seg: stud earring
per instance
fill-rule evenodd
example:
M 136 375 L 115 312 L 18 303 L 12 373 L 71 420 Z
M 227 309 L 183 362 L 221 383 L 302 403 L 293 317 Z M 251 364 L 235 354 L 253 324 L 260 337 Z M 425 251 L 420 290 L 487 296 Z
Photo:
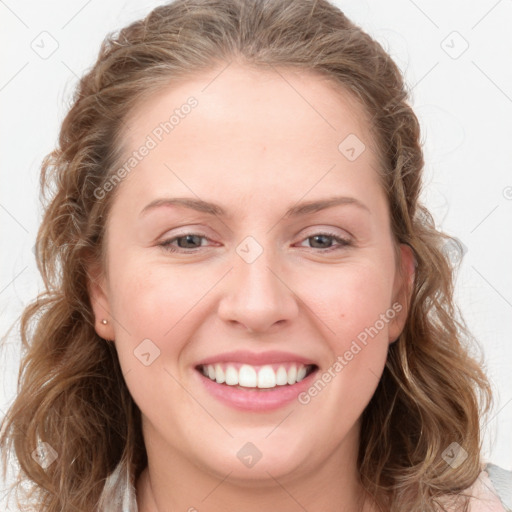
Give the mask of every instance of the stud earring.
M 101 323 L 104 325 L 108 324 L 108 320 L 104 319 L 103 320 L 102 318 Z

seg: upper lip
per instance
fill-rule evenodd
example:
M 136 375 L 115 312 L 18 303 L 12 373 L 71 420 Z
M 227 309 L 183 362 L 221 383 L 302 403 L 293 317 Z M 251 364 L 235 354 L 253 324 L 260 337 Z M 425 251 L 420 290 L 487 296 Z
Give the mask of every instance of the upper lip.
M 238 363 L 243 363 L 255 366 L 259 366 L 268 364 L 287 363 L 285 362 L 298 363 L 306 365 L 315 365 L 316 363 L 310 359 L 296 354 L 280 351 L 269 351 L 257 353 L 248 351 L 231 351 L 209 357 L 197 363 L 197 366 L 201 366 L 212 365 L 218 363 L 227 363 L 231 362 Z

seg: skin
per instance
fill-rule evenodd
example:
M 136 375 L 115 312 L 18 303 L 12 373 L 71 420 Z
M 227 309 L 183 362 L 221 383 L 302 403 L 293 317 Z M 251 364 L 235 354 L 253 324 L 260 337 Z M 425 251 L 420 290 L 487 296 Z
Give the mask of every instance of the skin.
M 414 269 L 411 248 L 401 244 L 396 258 L 387 200 L 377 177 L 378 158 L 369 134 L 369 119 L 353 97 L 316 75 L 289 70 L 257 70 L 235 63 L 187 80 L 146 100 L 127 118 L 126 154 L 140 147 L 154 128 L 193 95 L 199 104 L 146 156 L 115 190 L 115 199 L 107 222 L 105 270 L 92 269 L 91 296 L 99 336 L 114 341 L 129 390 L 141 411 L 149 464 L 137 482 L 137 499 L 140 512 L 266 510 L 324 512 L 375 510 L 370 501 L 362 505 L 363 494 L 356 469 L 361 414 L 372 396 L 384 367 L 388 348 L 403 330 Z M 195 365 L 204 358 L 232 350 L 282 350 L 310 358 L 325 372 L 362 332 L 398 301 L 403 307 L 307 406 L 296 401 L 273 412 L 242 412 L 221 403 L 202 388 Z M 176 206 L 162 206 L 140 214 L 147 204 L 164 197 L 190 197 L 218 203 L 229 213 L 226 218 Z M 369 211 L 354 205 L 341 205 L 292 218 L 284 217 L 285 211 L 298 202 L 322 199 L 335 195 L 350 196 L 365 204 Z M 207 236 L 181 253 L 166 252 L 161 243 L 188 232 Z M 367 146 L 358 158 L 350 162 L 337 146 L 351 132 Z M 254 238 L 264 251 L 253 263 L 247 263 L 235 250 L 248 235 Z M 160 356 L 146 367 L 133 354 L 143 339 L 149 339 L 160 349 Z M 236 454 L 247 441 L 253 443 L 263 456 L 251 469 L 242 464 Z M 333 237 L 318 241 L 309 237 L 327 230 L 354 243 L 343 247 Z

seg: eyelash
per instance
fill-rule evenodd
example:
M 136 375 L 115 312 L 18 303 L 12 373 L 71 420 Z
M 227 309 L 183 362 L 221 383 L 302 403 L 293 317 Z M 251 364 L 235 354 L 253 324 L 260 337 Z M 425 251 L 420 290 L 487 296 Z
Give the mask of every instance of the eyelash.
M 177 248 L 171 245 L 173 242 L 188 236 L 198 236 L 208 240 L 207 236 L 201 233 L 186 233 L 167 240 L 166 240 L 159 244 L 165 251 L 173 253 L 193 253 L 202 247 L 199 247 L 187 249 L 181 248 Z M 317 249 L 317 252 L 324 253 L 330 252 L 342 249 L 354 245 L 350 240 L 342 238 L 333 233 L 324 231 L 315 233 L 303 239 L 303 241 L 319 236 L 324 236 L 335 239 L 340 245 L 323 249 Z M 317 248 L 312 248 L 310 249 L 314 250 Z

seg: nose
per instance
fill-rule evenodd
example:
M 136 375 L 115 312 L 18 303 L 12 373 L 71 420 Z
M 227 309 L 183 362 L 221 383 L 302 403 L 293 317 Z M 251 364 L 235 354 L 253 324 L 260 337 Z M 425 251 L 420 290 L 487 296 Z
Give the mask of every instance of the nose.
M 292 283 L 288 283 L 285 274 L 279 271 L 280 266 L 268 252 L 264 251 L 254 262 L 248 263 L 234 253 L 235 263 L 225 284 L 226 287 L 219 305 L 218 312 L 219 317 L 224 321 L 234 325 L 242 326 L 252 333 L 263 333 L 278 325 L 284 326 L 298 316 L 299 312 L 298 300 L 293 291 Z

